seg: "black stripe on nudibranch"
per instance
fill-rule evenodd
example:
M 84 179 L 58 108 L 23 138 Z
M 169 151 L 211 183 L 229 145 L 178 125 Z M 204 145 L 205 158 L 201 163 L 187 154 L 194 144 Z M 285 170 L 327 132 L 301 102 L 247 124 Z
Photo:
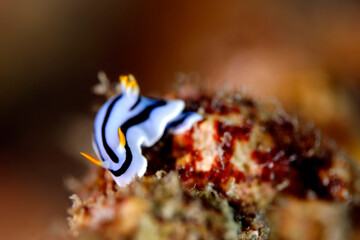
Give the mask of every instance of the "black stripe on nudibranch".
M 141 100 L 141 96 L 139 95 L 136 102 L 135 103 L 130 109 L 130 111 L 134 109 L 140 102 Z
M 98 152 L 100 156 L 102 161 L 105 161 L 105 158 L 103 157 L 99 147 L 99 145 L 96 139 L 94 139 L 94 141 L 98 150 Z
M 131 118 L 124 123 L 121 127 L 121 129 L 125 136 L 127 131 L 130 127 L 141 123 L 147 120 L 149 117 L 151 113 L 155 108 L 166 105 L 166 101 L 162 100 L 158 100 L 153 104 L 147 107 L 141 112 L 137 115 Z
M 113 162 L 118 163 L 119 161 L 118 157 L 117 156 L 112 150 L 107 143 L 105 133 L 106 126 L 111 112 L 115 104 L 122 96 L 121 94 L 114 99 L 108 107 L 106 112 L 102 126 L 101 133 L 102 131 L 102 139 L 103 145 L 108 155 L 111 159 Z
M 162 100 L 158 100 L 155 104 L 151 105 L 144 109 L 144 110 L 134 117 L 125 122 L 121 127 L 121 129 L 125 136 L 128 129 L 131 127 L 141 123 L 147 120 L 149 117 L 152 111 L 158 107 L 166 105 L 166 101 Z M 129 167 L 132 161 L 133 157 L 133 156 L 129 147 L 127 143 L 125 145 L 126 154 L 126 158 L 125 161 L 119 170 L 113 171 L 115 170 L 110 170 L 110 171 L 113 175 L 117 177 L 125 173 Z
M 121 168 L 115 171 L 109 169 L 109 170 L 113 175 L 117 177 L 120 176 L 126 172 L 130 165 L 132 161 L 133 156 L 129 147 L 127 143 L 126 143 L 124 147 L 126 151 L 126 157 L 125 161 L 121 167 Z
M 179 118 L 174 121 L 169 123 L 167 127 L 168 128 L 166 129 L 175 127 L 181 124 L 185 121 L 185 119 L 189 117 L 192 113 L 188 112 L 184 113 L 186 112 L 183 112 L 180 118 Z

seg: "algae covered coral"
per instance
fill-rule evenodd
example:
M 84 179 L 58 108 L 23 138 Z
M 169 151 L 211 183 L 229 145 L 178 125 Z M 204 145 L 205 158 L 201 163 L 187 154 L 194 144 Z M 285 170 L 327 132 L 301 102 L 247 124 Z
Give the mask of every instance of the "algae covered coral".
M 314 128 L 298 122 L 284 113 L 278 105 L 267 106 L 237 94 L 229 95 L 208 95 L 200 93 L 190 97 L 184 97 L 188 111 L 196 111 L 205 118 L 189 130 L 179 134 L 167 134 L 152 148 L 142 149 L 149 163 L 146 175 L 123 188 L 118 187 L 107 172 L 102 169 L 94 169 L 75 191 L 69 220 L 71 231 L 77 238 L 116 239 L 273 239 L 279 238 L 296 239 L 301 235 L 307 239 L 337 239 L 350 235 L 345 230 L 350 222 L 348 215 L 349 207 L 358 205 L 359 195 L 359 174 L 357 166 L 345 155 L 340 152 Z M 305 234 L 290 230 L 295 222 L 301 230 L 303 222 L 313 222 L 313 226 L 308 227 Z M 331 214 L 339 217 L 329 223 L 322 216 Z M 300 214 L 293 214 L 294 209 L 311 209 Z M 291 221 L 284 221 L 284 216 L 292 216 Z
M 216 192 L 209 189 L 203 192 L 183 190 L 178 176 L 174 171 L 164 175 L 159 172 L 157 176 L 145 177 L 125 188 L 118 189 L 114 184 L 110 176 L 100 169 L 96 180 L 87 182 L 91 186 L 91 191 L 80 192 L 80 196 L 86 200 L 82 201 L 77 195 L 73 195 L 74 205 L 71 211 L 73 217 L 70 221 L 71 230 L 84 239 L 91 236 L 106 239 L 217 239 L 221 238 L 228 239 L 238 239 L 238 234 L 241 230 L 241 224 L 233 221 L 233 211 L 226 201 L 217 196 Z M 267 230 L 259 220 L 261 224 L 261 231 Z M 100 177 L 104 177 L 104 181 L 98 182 Z M 257 230 L 255 234 L 260 230 L 260 226 Z

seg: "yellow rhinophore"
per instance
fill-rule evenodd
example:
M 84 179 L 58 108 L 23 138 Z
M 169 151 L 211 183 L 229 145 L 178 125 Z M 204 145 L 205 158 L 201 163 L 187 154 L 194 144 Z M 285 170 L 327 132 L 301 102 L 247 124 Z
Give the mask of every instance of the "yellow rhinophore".
M 132 81 L 128 83 L 127 87 L 128 89 L 131 88 L 129 89 L 133 88 L 131 89 L 136 92 L 138 90 L 138 86 L 136 81 Z
M 123 148 L 125 146 L 126 140 L 124 135 L 120 128 L 118 129 L 119 139 L 120 144 Z
M 126 91 L 130 90 L 129 89 L 136 93 L 137 91 L 138 93 L 139 89 L 137 82 L 135 78 L 132 74 L 127 75 L 129 76 L 123 75 L 122 74 L 119 78 L 121 84 Z
M 100 161 L 88 154 L 80 152 L 80 154 L 86 158 L 88 160 L 94 164 L 98 166 L 103 166 L 102 162 Z
M 128 83 L 128 76 L 124 75 L 121 75 L 119 78 L 121 85 L 123 85 L 127 87 Z
M 131 74 L 130 75 L 129 73 L 128 78 L 130 81 L 130 82 L 135 81 L 136 83 L 136 81 L 135 77 Z

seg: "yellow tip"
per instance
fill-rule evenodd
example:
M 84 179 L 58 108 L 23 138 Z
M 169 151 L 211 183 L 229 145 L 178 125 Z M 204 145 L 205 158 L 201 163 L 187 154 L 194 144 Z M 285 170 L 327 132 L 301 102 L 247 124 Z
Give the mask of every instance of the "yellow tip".
M 86 158 L 88 160 L 94 164 L 98 166 L 103 166 L 102 162 L 100 161 L 88 154 L 80 152 L 80 154 Z
M 121 75 L 119 78 L 121 84 L 125 84 L 126 87 L 128 83 L 128 76 L 125 75 Z
M 133 91 L 137 91 L 138 90 L 138 86 L 136 81 L 130 81 L 132 82 L 128 83 L 127 88 L 130 88 L 131 89 L 132 87 Z
M 132 74 L 128 74 L 130 75 L 123 75 L 119 76 L 119 80 L 121 84 L 123 92 L 124 91 L 132 91 L 133 93 L 137 93 L 139 92 L 139 88 L 135 78 Z
M 136 81 L 135 77 L 131 74 L 129 74 L 128 77 L 130 81 Z
M 119 139 L 120 144 L 123 148 L 125 146 L 126 140 L 124 135 L 120 128 L 118 129 Z

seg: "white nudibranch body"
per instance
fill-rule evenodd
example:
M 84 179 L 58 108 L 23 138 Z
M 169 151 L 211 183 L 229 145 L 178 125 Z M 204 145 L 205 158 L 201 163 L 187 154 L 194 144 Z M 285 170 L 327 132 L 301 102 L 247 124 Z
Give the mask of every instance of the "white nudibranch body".
M 82 152 L 81 154 L 94 164 L 104 167 L 110 171 L 114 179 L 119 186 L 125 186 L 137 176 L 142 177 L 146 171 L 147 165 L 147 160 L 142 154 L 141 146 L 150 147 L 160 140 L 167 129 L 174 133 L 179 133 L 188 129 L 195 123 L 203 119 L 197 112 L 184 112 L 185 103 L 181 100 L 173 100 L 155 99 L 142 96 L 139 93 L 139 88 L 134 77 L 131 75 L 128 76 L 120 76 L 120 81 L 122 93 L 116 95 L 111 98 L 101 107 L 96 116 L 94 123 L 94 128 L 93 147 L 100 160 Z

